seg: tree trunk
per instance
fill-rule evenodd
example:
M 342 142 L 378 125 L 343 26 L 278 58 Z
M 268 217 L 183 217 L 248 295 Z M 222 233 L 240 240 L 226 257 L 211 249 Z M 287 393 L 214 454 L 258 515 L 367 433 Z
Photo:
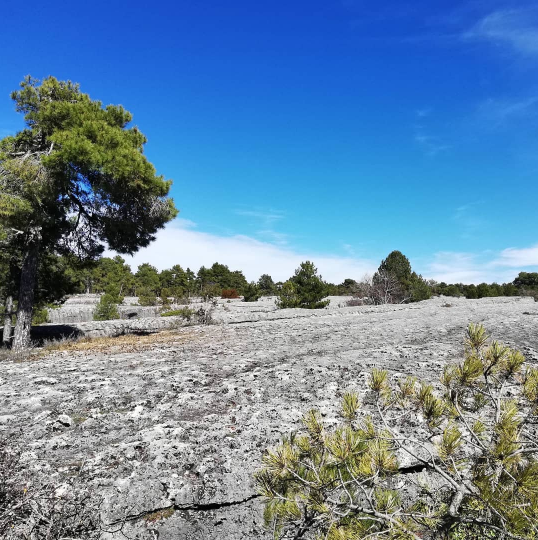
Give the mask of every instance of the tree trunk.
M 3 334 L 2 343 L 4 347 L 8 347 L 11 339 L 12 321 L 13 298 L 11 295 L 6 298 L 5 305 L 4 319 Z
M 37 242 L 33 242 L 29 246 L 22 265 L 18 306 L 17 317 L 12 348 L 14 352 L 19 352 L 28 347 L 30 343 L 30 335 L 33 307 L 35 284 L 36 284 L 39 252 L 39 246 Z

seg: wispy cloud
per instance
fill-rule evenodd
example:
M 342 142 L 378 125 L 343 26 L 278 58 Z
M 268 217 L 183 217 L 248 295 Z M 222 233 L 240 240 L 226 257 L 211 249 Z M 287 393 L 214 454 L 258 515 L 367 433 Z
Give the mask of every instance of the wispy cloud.
M 477 111 L 478 119 L 486 122 L 489 127 L 501 127 L 505 125 L 509 122 L 513 122 L 519 120 L 527 120 L 538 115 L 538 96 L 530 96 L 530 97 L 506 99 L 488 99 L 480 104 Z
M 285 218 L 284 212 L 273 209 L 266 210 L 262 209 L 238 209 L 234 211 L 235 214 L 249 219 L 257 229 L 255 232 L 255 236 L 264 241 L 268 241 L 280 245 L 286 245 L 289 240 L 289 234 L 275 230 L 275 224 Z
M 507 248 L 500 253 L 499 257 L 495 259 L 494 264 L 499 266 L 503 266 L 517 268 L 532 266 L 538 266 L 538 244 L 527 248 Z
M 264 273 L 270 274 L 275 281 L 283 281 L 289 278 L 302 261 L 313 260 L 324 279 L 334 283 L 341 283 L 345 278 L 360 279 L 366 274 L 373 275 L 379 264 L 378 260 L 356 257 L 350 245 L 348 256 L 311 252 L 302 252 L 244 235 L 225 236 L 198 231 L 192 221 L 176 219 L 158 234 L 154 242 L 131 257 L 125 257 L 133 269 L 145 262 L 149 262 L 161 270 L 180 264 L 195 271 L 202 266 L 209 266 L 216 262 L 228 265 L 231 270 L 242 270 L 248 280 L 256 280 Z M 529 247 L 509 248 L 499 251 L 486 251 L 475 253 L 444 251 L 438 252 L 427 258 L 422 258 L 419 264 L 412 261 L 413 267 L 428 279 L 453 283 L 511 282 L 520 271 L 538 271 L 538 243 Z
M 444 141 L 441 137 L 431 134 L 431 128 L 426 125 L 431 124 L 432 120 L 429 118 L 434 110 L 430 106 L 413 111 L 418 120 L 413 126 L 414 134 L 414 140 L 423 152 L 430 157 L 434 157 L 449 150 L 452 147 Z
M 269 242 L 282 246 L 287 245 L 289 241 L 290 235 L 270 229 L 264 229 L 256 232 L 256 235 L 260 238 Z
M 473 39 L 487 41 L 496 45 L 503 45 L 508 46 L 515 52 L 525 55 L 538 55 L 538 11 L 535 9 L 509 9 L 495 11 L 487 15 L 481 19 L 469 30 L 463 33 L 463 39 Z
M 485 281 L 489 281 L 490 275 L 479 266 L 476 255 L 468 253 L 450 252 L 439 252 L 434 255 L 433 261 L 427 264 L 423 275 L 439 282 L 452 283 L 479 283 Z
M 429 116 L 432 112 L 432 108 L 428 107 L 424 107 L 426 108 L 423 108 L 416 110 L 416 114 L 419 118 L 423 118 Z
M 414 139 L 418 144 L 424 153 L 430 157 L 434 157 L 441 153 L 445 152 L 451 148 L 448 144 L 444 143 L 439 137 L 430 135 L 420 131 L 415 134 Z
M 274 223 L 281 220 L 285 217 L 284 213 L 277 210 L 249 210 L 239 209 L 234 212 L 237 215 L 252 218 L 258 220 L 267 225 Z
M 451 217 L 451 219 L 459 231 L 460 237 L 464 239 L 473 239 L 482 231 L 487 227 L 488 223 L 480 214 L 480 207 L 481 203 L 479 200 L 478 202 L 470 203 L 460 206 L 456 209 Z
M 495 282 L 500 283 L 511 282 L 520 271 L 538 271 L 538 244 L 525 248 L 508 248 L 498 252 L 487 251 L 480 253 L 450 252 L 439 252 L 434 255 L 432 260 L 424 266 L 423 276 L 442 282 L 453 283 L 480 283 L 485 282 L 490 283 Z
M 193 223 L 176 220 L 158 234 L 155 241 L 149 246 L 141 250 L 132 257 L 126 257 L 127 262 L 134 268 L 144 262 L 149 262 L 160 269 L 169 268 L 175 264 L 180 264 L 195 271 L 202 265 L 209 266 L 217 261 L 228 266 L 234 270 L 242 270 L 248 280 L 256 280 L 264 273 L 270 274 L 276 282 L 288 279 L 302 261 L 311 260 L 315 263 L 323 278 L 335 283 L 340 283 L 346 278 L 360 279 L 363 275 L 373 273 L 380 262 L 354 257 L 345 257 L 329 254 L 296 251 L 268 241 L 261 241 L 246 235 L 222 236 L 194 230 Z

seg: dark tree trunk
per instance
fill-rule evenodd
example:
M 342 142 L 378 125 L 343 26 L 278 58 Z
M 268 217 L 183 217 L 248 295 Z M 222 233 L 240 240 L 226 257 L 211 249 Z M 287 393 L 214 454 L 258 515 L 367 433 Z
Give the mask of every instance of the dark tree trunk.
M 28 347 L 30 343 L 30 335 L 34 297 L 34 292 L 36 283 L 39 253 L 39 243 L 33 242 L 29 246 L 23 262 L 21 273 L 19 298 L 17 314 L 17 320 L 15 328 L 12 348 L 15 352 L 19 352 Z
M 12 322 L 13 298 L 10 294 L 6 299 L 5 304 L 4 318 L 3 335 L 2 342 L 5 347 L 9 346 L 11 338 Z

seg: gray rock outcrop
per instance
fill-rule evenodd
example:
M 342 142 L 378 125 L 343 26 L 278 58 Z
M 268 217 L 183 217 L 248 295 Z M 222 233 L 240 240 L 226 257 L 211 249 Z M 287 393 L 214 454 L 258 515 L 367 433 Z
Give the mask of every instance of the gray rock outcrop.
M 56 352 L 32 362 L 4 362 L 0 374 L 0 430 L 7 434 L 19 432 L 28 450 L 53 471 L 74 475 L 82 463 L 88 480 L 105 499 L 105 518 L 109 524 L 125 520 L 124 533 L 131 538 L 169 540 L 229 540 L 268 539 L 272 536 L 263 528 L 262 506 L 253 482 L 253 472 L 260 467 L 263 449 L 278 442 L 282 434 L 298 429 L 302 414 L 316 406 L 329 423 L 337 417 L 341 394 L 350 388 L 364 395 L 366 377 L 372 367 L 384 367 L 393 373 L 414 374 L 436 382 L 445 364 L 462 358 L 464 331 L 469 322 L 481 322 L 494 337 L 520 349 L 530 363 L 538 363 L 538 305 L 530 299 L 513 298 L 472 300 L 438 298 L 412 305 L 277 311 L 258 302 L 246 308 L 224 303 L 215 310 L 219 325 L 178 328 L 161 339 L 126 348 L 121 346 L 104 351 Z M 124 538 L 119 532 L 103 535 L 109 540 Z

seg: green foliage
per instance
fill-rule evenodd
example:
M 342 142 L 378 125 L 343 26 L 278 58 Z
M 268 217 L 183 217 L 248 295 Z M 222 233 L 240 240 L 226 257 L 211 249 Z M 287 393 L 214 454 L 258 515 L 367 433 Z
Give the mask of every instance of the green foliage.
M 300 267 L 296 269 L 295 275 L 282 286 L 277 301 L 278 308 L 294 308 L 319 309 L 328 305 L 329 301 L 324 299 L 327 295 L 327 288 L 321 277 L 317 275 L 317 269 L 311 261 L 302 262 Z
M 250 282 L 245 288 L 243 292 L 243 300 L 246 302 L 254 302 L 258 300 L 262 296 L 262 292 L 259 285 L 254 282 Z
M 468 285 L 460 283 L 458 284 L 447 284 L 443 282 L 439 283 L 432 283 L 430 287 L 433 294 L 446 296 L 459 297 L 463 296 L 468 299 L 476 299 L 485 297 L 504 296 L 517 296 L 523 294 L 523 290 L 512 283 L 507 283 L 500 285 L 496 283 L 490 284 L 484 283 L 477 285 L 472 284 Z
M 39 309 L 34 309 L 32 316 L 32 326 L 44 324 L 48 322 L 49 322 L 48 317 L 48 312 L 46 308 L 37 308 Z
M 219 291 L 213 296 L 220 296 L 222 289 L 236 289 L 240 295 L 247 285 L 246 279 L 241 271 L 230 271 L 227 265 L 215 263 L 208 269 L 202 266 L 199 270 L 196 278 L 200 290 L 204 290 L 208 287 L 214 286 Z
M 108 294 L 106 293 L 101 296 L 100 300 L 95 309 L 93 319 L 96 321 L 104 321 L 108 320 L 119 319 L 120 317 L 118 310 L 118 296 L 115 294 Z
M 156 294 L 151 289 L 147 288 L 140 288 L 138 291 L 138 302 L 140 306 L 156 306 L 159 302 Z
M 188 268 L 186 271 L 179 265 L 174 265 L 171 269 L 163 270 L 159 275 L 160 284 L 162 297 L 172 297 L 175 302 L 184 297 L 188 294 L 194 292 L 195 288 L 195 276 Z
M 324 422 L 319 411 L 311 410 L 303 418 L 303 430 L 284 438 L 282 443 L 263 455 L 263 468 L 256 473 L 256 482 L 265 502 L 264 519 L 274 538 L 304 538 L 336 540 L 357 540 L 361 538 L 417 539 L 422 538 L 468 539 L 489 538 L 514 538 L 534 540 L 538 531 L 538 452 L 534 419 L 538 409 L 538 369 L 525 366 L 522 353 L 489 339 L 482 325 L 470 325 L 467 331 L 464 361 L 445 367 L 440 388 L 412 377 L 391 379 L 387 371 L 374 368 L 369 381 L 369 392 L 361 405 L 358 393 L 346 392 L 343 397 L 340 423 Z M 424 471 L 418 477 L 399 465 L 398 456 L 413 458 Z
M 132 253 L 149 244 L 155 237 L 155 233 L 178 214 L 172 200 L 167 196 L 172 183 L 157 175 L 153 165 L 148 162 L 143 152 L 146 139 L 137 127 L 129 127 L 133 116 L 121 106 L 104 106 L 80 91 L 78 84 L 49 77 L 41 81 L 28 76 L 21 82 L 19 90 L 12 93 L 17 112 L 24 114 L 25 129 L 0 141 L 0 217 L 2 221 L 1 238 L 5 231 L 17 231 L 16 235 L 6 236 L 3 248 L 8 250 L 11 257 L 26 261 L 21 267 L 26 276 L 19 281 L 26 288 L 20 293 L 19 314 L 14 343 L 18 349 L 29 343 L 29 327 L 26 323 L 35 304 L 32 294 L 39 272 L 35 272 L 39 259 L 49 256 L 74 256 L 85 261 L 95 260 L 103 251 L 105 245 L 120 253 Z
M 372 295 L 374 298 L 374 303 L 391 303 L 414 302 L 425 300 L 430 298 L 432 294 L 429 284 L 419 275 L 411 269 L 411 265 L 408 259 L 399 251 L 392 251 L 387 258 L 382 261 L 372 281 Z
M 357 293 L 359 289 L 359 284 L 355 279 L 346 278 L 342 283 L 338 285 L 338 295 L 345 296 L 349 295 L 353 295 Z
M 161 288 L 161 282 L 157 268 L 148 263 L 144 263 L 139 266 L 135 275 L 136 288 L 138 295 L 152 295 L 156 296 L 160 294 Z
M 262 274 L 257 283 L 261 296 L 273 296 L 276 292 L 276 286 L 271 276 L 267 274 Z
M 395 250 L 390 253 L 381 263 L 378 269 L 378 272 L 384 271 L 391 274 L 401 283 L 408 282 L 411 278 L 412 271 L 411 269 L 411 265 L 407 257 L 399 251 Z
M 520 272 L 516 278 L 514 279 L 513 283 L 517 288 L 521 288 L 538 289 L 538 272 L 534 272 L 530 273 L 526 272 Z
M 410 293 L 412 302 L 422 301 L 431 298 L 432 292 L 430 287 L 426 281 L 419 275 L 414 272 L 412 272 L 409 284 Z
M 195 315 L 196 311 L 187 307 L 179 309 L 166 311 L 161 313 L 161 316 L 164 317 L 179 316 L 188 321 L 190 321 L 194 315 Z
M 295 283 L 288 279 L 282 286 L 279 292 L 277 302 L 276 300 L 277 305 L 280 309 L 293 308 L 297 308 L 300 304 L 300 300 Z
M 23 113 L 27 128 L 12 137 L 8 137 L 0 143 L 1 195 L 2 216 L 8 224 L 30 236 L 34 235 L 39 225 L 41 247 L 75 251 L 80 255 L 92 258 L 102 250 L 101 241 L 106 241 L 109 247 L 119 252 L 131 253 L 152 240 L 156 231 L 177 214 L 172 201 L 166 197 L 172 183 L 155 174 L 155 170 L 142 153 L 146 138 L 136 127 L 128 127 L 133 116 L 120 106 L 104 106 L 80 91 L 78 84 L 49 77 L 41 81 L 26 76 L 18 91 L 12 92 L 17 111 Z M 74 240 L 69 246 L 65 241 L 66 237 Z
M 220 286 L 215 284 L 207 284 L 201 289 L 200 295 L 205 302 L 211 301 L 215 298 L 220 296 L 222 290 Z
M 92 293 L 100 293 L 105 291 L 111 287 L 115 287 L 122 295 L 134 294 L 135 282 L 130 266 L 126 264 L 124 258 L 117 256 L 113 258 L 102 257 L 91 267 L 82 269 L 82 275 L 80 279 L 85 290 Z

